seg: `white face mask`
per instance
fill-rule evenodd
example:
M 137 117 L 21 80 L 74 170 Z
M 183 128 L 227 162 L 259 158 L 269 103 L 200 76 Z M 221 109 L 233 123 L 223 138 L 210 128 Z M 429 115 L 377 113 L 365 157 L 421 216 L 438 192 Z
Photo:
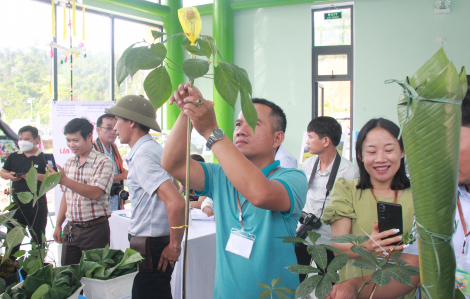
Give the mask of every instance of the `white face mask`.
M 27 152 L 31 151 L 34 147 L 34 144 L 29 141 L 24 140 L 20 140 L 19 142 L 18 140 L 18 144 L 21 151 Z

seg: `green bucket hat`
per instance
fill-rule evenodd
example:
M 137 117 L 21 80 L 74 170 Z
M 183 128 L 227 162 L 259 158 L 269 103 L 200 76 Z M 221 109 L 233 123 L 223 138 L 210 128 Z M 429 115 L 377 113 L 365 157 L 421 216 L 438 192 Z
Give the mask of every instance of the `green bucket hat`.
M 150 101 L 139 95 L 128 95 L 121 98 L 114 106 L 109 108 L 106 112 L 108 112 L 116 116 L 130 120 L 138 123 L 148 127 L 158 132 L 161 132 L 160 126 L 158 124 L 156 120 L 156 112 L 153 106 Z

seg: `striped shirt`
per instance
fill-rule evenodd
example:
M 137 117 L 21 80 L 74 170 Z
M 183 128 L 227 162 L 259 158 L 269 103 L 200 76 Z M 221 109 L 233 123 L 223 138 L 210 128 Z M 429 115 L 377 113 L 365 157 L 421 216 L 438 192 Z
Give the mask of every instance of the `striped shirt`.
M 172 179 L 170 175 L 165 171 L 161 165 L 161 159 L 163 151 L 163 147 L 152 139 L 151 135 L 147 134 L 139 139 L 134 145 L 127 158 L 127 163 L 129 167 L 127 181 L 131 202 L 131 212 L 129 233 L 134 236 L 142 236 L 157 237 L 170 235 L 170 227 L 166 207 L 164 203 L 158 196 L 156 192 L 160 185 L 166 181 Z M 184 198 L 180 197 L 181 201 Z
M 109 209 L 110 195 L 110 191 L 113 180 L 113 162 L 107 156 L 92 149 L 89 155 L 86 159 L 84 163 L 80 165 L 78 156 L 71 157 L 65 162 L 64 170 L 67 177 L 79 183 L 98 187 L 104 191 L 99 200 L 94 200 L 83 196 L 62 185 L 61 188 L 65 195 L 67 206 L 66 216 L 67 220 L 77 222 L 83 222 L 92 220 L 102 216 L 110 217 L 111 213 Z

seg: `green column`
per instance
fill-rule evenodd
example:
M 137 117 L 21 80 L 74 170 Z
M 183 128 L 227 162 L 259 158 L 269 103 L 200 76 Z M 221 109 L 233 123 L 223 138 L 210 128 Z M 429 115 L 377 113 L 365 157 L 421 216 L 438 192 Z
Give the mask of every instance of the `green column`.
M 218 47 L 225 62 L 233 63 L 234 61 L 233 12 L 230 6 L 230 0 L 214 0 L 213 7 L 213 37 Z M 226 133 L 226 135 L 232 139 L 234 128 L 234 110 L 221 98 L 214 85 L 213 92 L 213 100 L 215 104 L 215 110 L 218 124 L 222 130 Z M 220 61 L 220 57 L 216 56 L 216 61 Z
M 170 36 L 183 31 L 178 19 L 178 9 L 182 7 L 182 0 L 163 0 L 162 4 L 170 7 L 170 13 L 164 19 L 164 28 L 166 33 Z M 166 43 L 167 51 L 167 57 L 178 65 L 177 69 L 180 69 L 183 63 L 183 51 L 180 43 L 184 40 L 182 35 L 171 40 Z M 164 117 L 166 124 L 165 129 L 170 130 L 178 118 L 180 111 L 176 105 L 169 105 L 167 101 L 166 106 L 167 110 L 166 117 Z M 178 89 L 179 84 L 184 83 L 184 73 L 167 68 L 171 79 L 172 85 L 174 90 Z M 175 66 L 170 62 L 171 67 L 175 68 Z

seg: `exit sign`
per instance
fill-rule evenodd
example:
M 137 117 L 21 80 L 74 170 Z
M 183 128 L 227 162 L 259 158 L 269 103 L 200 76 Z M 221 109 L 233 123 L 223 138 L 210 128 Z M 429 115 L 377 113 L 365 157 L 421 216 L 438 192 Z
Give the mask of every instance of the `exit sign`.
M 325 20 L 336 19 L 341 19 L 342 17 L 342 12 L 335 12 L 333 13 L 326 13 L 324 14 L 324 18 Z

